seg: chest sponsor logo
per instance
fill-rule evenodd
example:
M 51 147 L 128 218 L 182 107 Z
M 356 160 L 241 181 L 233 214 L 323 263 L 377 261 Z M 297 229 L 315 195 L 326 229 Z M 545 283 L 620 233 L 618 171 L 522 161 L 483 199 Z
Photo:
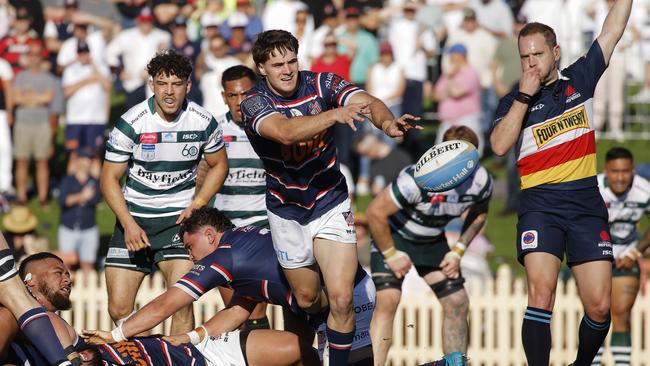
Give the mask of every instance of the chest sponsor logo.
M 537 248 L 538 244 L 538 234 L 536 230 L 527 230 L 529 231 L 524 231 L 521 236 L 521 249 L 524 250 Z
M 176 184 L 181 181 L 185 180 L 193 174 L 193 170 L 181 172 L 176 174 L 172 173 L 159 173 L 146 171 L 140 168 L 135 173 L 137 176 L 147 180 L 152 183 L 159 183 L 162 185 L 172 186 Z
M 588 118 L 584 106 L 582 106 L 574 110 L 569 111 L 554 119 L 540 125 L 532 128 L 532 131 L 537 147 L 541 147 L 543 146 L 556 137 L 566 132 L 580 128 L 589 128 Z
M 265 184 L 266 175 L 264 170 L 258 169 L 253 170 L 243 169 L 238 169 L 234 168 L 229 170 L 228 177 L 228 183 L 236 183 L 241 185 L 252 184 Z
M 142 160 L 147 161 L 151 161 L 155 159 L 156 144 L 142 144 L 141 147 L 141 156 Z
M 140 135 L 140 140 L 139 140 L 141 144 L 156 144 L 158 141 L 158 134 L 156 133 L 145 133 Z
M 574 88 L 570 85 L 569 84 L 565 90 L 565 94 L 567 98 L 565 103 L 569 103 L 575 100 L 576 99 L 581 97 L 581 95 L 578 91 L 577 93 Z
M 164 134 L 163 132 L 161 138 L 162 142 L 176 142 L 177 138 L 177 133 L 175 132 L 165 132 Z
M 203 134 L 199 132 L 184 132 L 178 134 L 178 141 L 181 142 L 197 142 L 202 140 Z

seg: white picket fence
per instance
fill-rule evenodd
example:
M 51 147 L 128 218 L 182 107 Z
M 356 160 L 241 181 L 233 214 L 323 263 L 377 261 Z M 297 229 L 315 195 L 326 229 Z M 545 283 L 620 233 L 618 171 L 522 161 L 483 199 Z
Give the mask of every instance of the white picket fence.
M 525 282 L 520 278 L 513 278 L 510 267 L 504 265 L 498 269 L 496 279 L 468 284 L 470 295 L 470 345 L 468 353 L 473 366 L 525 366 L 525 358 L 521 342 L 521 323 L 526 305 Z M 394 344 L 390 354 L 391 365 L 413 366 L 442 356 L 440 329 L 442 313 L 437 299 L 429 292 L 421 295 L 412 295 L 402 300 L 395 322 Z M 551 366 L 564 366 L 573 361 L 576 353 L 578 328 L 583 313 L 574 281 L 570 280 L 566 284 L 559 282 L 552 323 L 553 345 L 551 356 Z M 72 292 L 73 308 L 61 314 L 75 329 L 111 329 L 113 325 L 107 311 L 107 294 L 103 275 L 92 273 L 88 279 L 89 286 L 83 288 L 83 274 L 78 271 L 75 286 Z M 632 366 L 650 366 L 650 295 L 639 295 L 633 309 L 632 320 L 632 339 L 633 345 Z M 213 290 L 196 303 L 194 308 L 197 325 L 212 316 L 224 306 L 217 291 Z M 144 282 L 137 299 L 138 306 L 145 304 L 163 291 L 165 287 L 161 276 L 156 275 Z M 269 316 L 274 327 L 282 330 L 282 316 L 279 307 L 269 307 Z M 169 329 L 169 319 L 165 324 L 154 329 L 155 333 L 164 333 L 164 329 Z M 604 358 L 604 365 L 613 365 L 611 355 L 607 351 Z

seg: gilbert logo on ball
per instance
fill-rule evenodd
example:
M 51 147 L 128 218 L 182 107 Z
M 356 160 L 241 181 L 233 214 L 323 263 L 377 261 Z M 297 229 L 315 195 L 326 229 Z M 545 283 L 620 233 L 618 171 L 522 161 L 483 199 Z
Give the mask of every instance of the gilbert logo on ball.
M 478 152 L 472 144 L 466 141 L 460 140 L 451 140 L 435 145 L 422 155 L 415 165 L 414 176 L 416 183 L 422 188 L 429 191 L 438 192 L 442 192 L 450 190 L 460 185 L 468 178 L 472 175 L 478 165 Z

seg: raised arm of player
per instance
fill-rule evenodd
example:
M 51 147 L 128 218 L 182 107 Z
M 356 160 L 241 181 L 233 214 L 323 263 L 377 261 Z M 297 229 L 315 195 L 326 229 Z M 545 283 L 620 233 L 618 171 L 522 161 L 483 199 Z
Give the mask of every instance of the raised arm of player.
M 403 278 L 409 270 L 412 264 L 408 254 L 395 249 L 388 218 L 400 209 L 390 197 L 392 185 L 385 188 L 372 200 L 367 209 L 367 218 L 373 239 L 377 248 L 385 258 L 385 262 L 390 268 L 398 279 Z
M 178 224 L 191 215 L 192 210 L 205 206 L 210 200 L 221 188 L 228 174 L 229 169 L 227 153 L 225 147 L 212 154 L 205 154 L 203 159 L 199 165 L 199 170 L 203 161 L 205 161 L 207 168 L 199 188 L 197 179 L 197 190 L 191 205 L 182 212 L 177 221 Z
M 630 15 L 632 4 L 632 0 L 616 0 L 614 3 L 605 19 L 601 32 L 597 38 L 599 44 L 606 64 L 608 64 L 615 47 L 624 33 Z
M 402 137 L 409 129 L 422 129 L 422 127 L 413 123 L 421 119 L 419 116 L 413 116 L 409 114 L 405 114 L 397 118 L 395 118 L 384 102 L 364 91 L 353 94 L 350 98 L 350 103 L 368 103 L 369 109 L 369 113 L 365 113 L 365 114 L 375 126 L 391 137 Z
M 126 171 L 128 164 L 127 162 L 121 163 L 105 161 L 102 167 L 100 179 L 100 186 L 102 194 L 107 203 L 114 213 L 125 231 L 124 235 L 126 247 L 130 251 L 138 251 L 151 245 L 145 232 L 135 221 L 128 209 L 120 184 L 120 180 Z

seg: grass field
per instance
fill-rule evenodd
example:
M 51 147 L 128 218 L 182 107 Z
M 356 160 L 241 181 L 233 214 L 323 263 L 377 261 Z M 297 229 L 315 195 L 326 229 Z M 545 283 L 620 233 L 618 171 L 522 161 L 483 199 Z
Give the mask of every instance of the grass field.
M 500 216 L 499 212 L 504 208 L 504 199 L 499 197 L 494 197 L 491 204 L 486 230 L 486 236 L 495 248 L 489 259 L 493 268 L 502 263 L 509 263 L 514 265 L 514 269 L 518 274 L 522 274 L 521 267 L 516 262 L 516 257 L 514 244 L 515 240 L 515 233 L 516 215 Z M 32 199 L 30 206 L 39 219 L 38 233 L 49 238 L 52 249 L 57 248 L 57 230 L 59 219 L 60 209 L 57 202 L 53 201 L 46 213 L 40 209 L 36 201 Z M 103 252 L 105 254 L 106 247 L 114 226 L 115 218 L 109 207 L 103 202 L 97 207 L 97 220 L 99 225 Z M 649 141 L 627 141 L 622 145 L 634 152 L 636 163 L 650 163 Z M 598 157 L 598 169 L 601 170 L 604 164 L 604 155 L 608 149 L 614 146 L 621 145 L 611 141 L 599 141 L 597 145 Z M 482 162 L 493 174 L 497 179 L 504 179 L 505 175 L 504 168 L 494 162 L 493 158 L 487 158 Z M 361 197 L 357 203 L 357 209 L 363 212 L 369 201 L 370 197 Z M 59 160 L 54 164 L 57 169 L 65 166 L 65 157 L 59 156 Z M 642 221 L 641 226 L 644 229 L 648 227 L 648 222 L 647 218 Z

